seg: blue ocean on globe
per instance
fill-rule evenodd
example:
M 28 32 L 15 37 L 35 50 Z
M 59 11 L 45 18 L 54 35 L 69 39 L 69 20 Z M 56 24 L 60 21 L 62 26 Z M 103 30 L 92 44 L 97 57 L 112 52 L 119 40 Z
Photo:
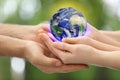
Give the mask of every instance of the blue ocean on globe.
M 69 38 L 81 36 L 84 36 L 85 32 L 86 32 L 87 22 L 83 15 L 75 9 L 71 7 L 67 7 L 69 8 L 62 8 L 55 13 L 50 21 L 50 26 L 51 32 L 55 38 L 59 41 L 62 41 L 63 38 Z

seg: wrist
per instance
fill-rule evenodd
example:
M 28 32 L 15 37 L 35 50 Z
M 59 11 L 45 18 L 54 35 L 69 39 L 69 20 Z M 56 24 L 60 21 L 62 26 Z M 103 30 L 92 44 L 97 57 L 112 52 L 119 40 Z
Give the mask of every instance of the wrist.
M 120 41 L 120 31 L 100 31 L 100 32 L 109 37 L 117 41 Z
M 0 35 L 0 55 L 5 56 L 18 57 L 22 57 L 23 59 L 24 55 L 24 51 L 25 45 L 24 47 L 25 41 L 24 40 L 16 39 L 18 38 L 13 38 L 6 36 L 4 36 Z
M 11 46 L 10 50 L 11 48 L 11 54 L 13 55 L 9 55 L 15 57 L 25 58 L 25 48 L 26 40 L 16 39 L 18 38 L 12 38 L 14 39 L 13 42 L 10 43 L 14 46 Z M 8 51 L 9 51 L 9 50 L 8 49 Z
M 18 33 L 17 38 L 25 40 L 29 40 L 33 41 L 40 42 L 40 40 L 38 36 L 39 32 L 39 31 L 41 28 L 40 27 L 36 25 L 37 26 L 24 26 L 20 29 L 22 30 L 20 32 L 19 30 L 20 34 Z
M 14 33 L 16 33 L 11 36 L 13 37 L 21 39 L 26 40 L 27 40 L 31 39 L 32 35 L 33 37 L 35 32 L 34 30 L 34 26 L 29 26 L 24 25 L 20 26 L 16 29 Z
M 23 57 L 28 60 L 31 59 L 33 59 L 31 58 L 35 55 L 33 54 L 31 53 L 35 51 L 32 50 L 34 50 L 33 46 L 34 48 L 36 44 L 37 45 L 35 42 L 31 41 L 27 40 L 29 41 L 25 40 L 27 41 L 24 43 L 24 53 Z
M 120 65 L 118 64 L 120 64 L 119 60 L 120 62 L 119 55 L 120 55 L 120 51 L 112 51 L 110 52 L 106 51 L 102 51 L 102 55 L 100 65 L 102 65 L 104 67 L 112 68 L 116 69 L 120 69 Z
M 8 36 L 21 39 L 27 39 L 28 37 L 27 36 L 31 35 L 34 31 L 34 26 L 28 25 L 21 25 L 13 24 L 15 25 L 11 24 L 0 24 L 0 29 L 1 27 L 0 31 L 0 35 Z
M 15 56 L 16 57 L 25 58 L 25 51 L 26 45 L 25 47 L 26 41 L 24 40 L 19 40 L 21 41 L 17 44 L 20 46 L 16 47 L 17 52 L 16 50 L 15 53 L 16 51 Z M 17 54 L 16 55 L 16 53 L 17 53 Z
M 101 67 L 111 67 L 111 62 L 114 62 L 112 61 L 111 60 L 111 54 L 106 51 L 103 51 L 97 50 L 97 54 L 96 52 L 97 55 L 93 57 L 93 59 L 90 64 Z
M 104 57 L 103 53 L 100 53 L 102 52 L 96 49 L 95 48 L 93 53 L 95 54 L 91 55 L 91 58 L 90 56 L 87 64 L 91 64 L 100 66 L 104 60 L 103 61 Z

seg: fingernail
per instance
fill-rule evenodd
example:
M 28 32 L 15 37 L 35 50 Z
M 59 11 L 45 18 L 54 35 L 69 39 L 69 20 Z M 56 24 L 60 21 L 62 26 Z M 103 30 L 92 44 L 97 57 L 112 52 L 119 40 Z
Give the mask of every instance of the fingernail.
M 57 62 L 56 65 L 57 66 L 61 66 L 63 64 L 61 62 Z

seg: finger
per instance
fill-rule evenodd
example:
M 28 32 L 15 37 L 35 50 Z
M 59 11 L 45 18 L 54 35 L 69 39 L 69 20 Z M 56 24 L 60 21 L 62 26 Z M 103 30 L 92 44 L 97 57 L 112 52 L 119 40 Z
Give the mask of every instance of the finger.
M 65 51 L 69 51 L 70 52 L 72 48 L 72 45 L 66 43 L 58 42 L 54 42 L 53 45 L 55 47 L 58 49 Z
M 53 49 L 54 53 L 52 53 L 58 57 L 56 58 L 58 58 L 64 63 L 66 63 L 65 60 L 66 59 L 70 58 L 71 54 L 70 52 L 64 51 L 54 48 Z
M 93 47 L 94 47 L 100 50 L 109 51 L 113 51 L 120 50 L 120 48 L 115 46 L 104 43 L 93 39 L 89 39 L 89 42 L 87 44 L 92 46 Z
M 40 24 L 39 26 L 44 30 L 48 32 L 50 32 L 50 25 L 48 24 Z
M 57 42 L 58 40 L 50 33 L 48 33 L 48 35 L 53 41 Z
M 54 49 L 52 45 L 53 43 L 51 39 L 45 34 L 41 34 L 40 36 L 42 41 L 48 48 L 52 53 L 55 53 Z
M 52 67 L 61 66 L 62 64 L 63 63 L 59 60 L 55 58 L 50 58 L 44 55 L 41 55 L 39 59 L 35 62 L 35 65 L 39 65 Z
M 38 57 L 33 57 L 30 61 L 33 63 L 31 64 L 37 65 L 41 65 L 51 67 L 61 66 L 62 64 L 63 63 L 59 60 L 55 58 L 50 58 L 46 56 L 43 54 L 42 53 L 39 57 L 36 55 Z M 40 53 L 40 52 L 39 51 L 39 53 Z
M 66 52 L 65 52 L 55 48 L 54 46 L 53 48 L 53 43 L 50 39 L 46 34 L 42 34 L 41 36 L 43 41 L 45 44 L 49 49 L 50 51 L 51 49 L 51 52 L 59 58 L 62 59 L 64 55 L 65 57 L 66 55 L 66 57 L 70 55 L 65 53 L 68 53 Z
M 47 47 L 48 45 L 48 48 L 52 49 L 52 46 L 53 42 L 49 37 L 49 36 L 43 33 L 39 35 L 41 36 L 40 37 L 43 42 Z
M 89 45 L 97 49 L 107 51 L 119 50 L 120 48 L 118 47 L 117 47 L 104 43 L 101 42 L 88 37 L 77 37 L 79 38 L 74 39 L 76 38 L 69 38 L 63 39 L 63 43 L 64 42 L 71 44 L 84 44 Z
M 61 41 L 63 42 L 71 44 L 75 44 L 79 43 L 79 39 L 77 38 L 65 38 Z
M 110 38 L 107 36 L 103 34 L 100 33 L 102 32 L 100 32 L 94 27 L 88 23 L 87 25 L 89 26 L 91 30 L 88 30 L 92 32 L 87 35 L 88 36 L 94 39 L 95 40 L 102 42 L 106 44 L 107 44 L 118 47 L 120 46 L 117 41 L 116 41 L 111 38 Z M 100 36 L 97 36 L 98 35 Z
M 30 57 L 31 60 L 30 61 L 34 62 L 32 63 L 36 65 L 39 64 L 46 66 L 59 66 L 61 63 L 62 65 L 61 61 L 55 58 L 51 58 L 46 56 L 44 52 L 44 48 L 43 50 L 44 46 L 43 48 L 41 45 L 37 44 L 39 45 L 37 46 L 35 46 L 33 45 L 30 49 L 31 52 L 29 53 L 34 53 L 33 56 L 33 58 Z M 39 46 L 41 46 L 42 49 L 40 49 L 38 46 Z M 34 50 L 31 49 L 34 47 Z M 40 55 L 39 57 L 37 56 Z M 36 55 L 37 54 L 39 55 Z
M 42 33 L 43 33 L 47 34 L 48 32 L 42 29 L 41 28 L 38 32 L 38 35 Z

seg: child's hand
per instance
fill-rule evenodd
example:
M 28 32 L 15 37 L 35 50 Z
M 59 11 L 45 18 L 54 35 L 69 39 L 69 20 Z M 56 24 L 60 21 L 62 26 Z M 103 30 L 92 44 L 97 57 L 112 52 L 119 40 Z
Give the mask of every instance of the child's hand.
M 47 35 L 43 33 L 44 34 L 39 35 L 42 37 L 40 37 L 43 42 L 55 56 L 54 57 L 56 56 L 58 58 L 61 60 L 62 60 L 63 63 L 68 64 L 70 63 L 68 62 L 65 62 L 63 58 L 69 58 L 67 57 L 71 55 L 72 56 L 71 53 L 72 53 L 74 53 L 69 51 L 71 49 L 67 48 L 66 46 L 66 49 L 64 48 L 66 51 L 67 49 L 69 50 L 66 52 L 63 51 L 65 50 L 60 49 L 62 46 L 62 43 L 58 42 L 58 45 L 59 46 L 60 43 L 61 47 L 56 48 L 58 47 L 56 47 L 57 45 L 54 44 L 57 44 L 57 42 L 55 43 L 47 36 L 49 35 Z M 79 65 L 80 67 L 81 65 L 81 69 L 88 68 L 87 65 L 79 63 L 78 64 L 78 65 L 74 65 L 74 66 L 78 66 Z M 72 57 L 71 58 L 70 58 L 72 62 L 72 60 L 75 61 L 73 59 L 76 57 Z M 77 63 L 69 62 L 71 63 L 75 64 Z M 75 50 L 74 49 L 76 48 L 72 49 L 74 52 Z M 69 54 L 66 55 L 66 53 L 69 53 Z M 75 46 L 70 45 L 73 47 Z M 65 54 L 66 56 L 64 56 Z M 65 43 L 64 42 L 64 44 L 65 44 Z M 77 47 L 77 46 L 76 45 L 76 47 Z M 75 54 L 73 54 L 73 55 L 74 55 Z M 62 57 L 63 56 L 65 57 Z M 70 66 L 71 65 L 69 65 L 69 66 Z M 79 67 L 79 69 L 80 69 L 80 68 Z
M 115 34 L 114 32 L 113 34 L 114 31 L 111 32 L 98 30 L 93 26 L 88 23 L 87 26 L 88 26 L 87 29 L 85 36 L 86 36 L 100 42 L 114 46 L 119 47 L 120 47 L 120 43 L 119 40 L 120 42 L 119 36 L 119 32 Z
M 53 55 L 55 55 L 60 59 L 61 59 L 63 63 L 68 64 L 80 64 L 85 63 L 83 64 L 88 63 L 88 61 L 87 57 L 88 57 L 95 54 L 95 49 L 90 46 L 85 45 L 81 44 L 82 45 L 78 44 L 79 45 L 75 44 L 76 45 L 64 43 L 58 42 L 52 42 L 49 37 L 45 34 L 43 34 L 42 36 L 41 34 L 41 39 L 46 45 L 50 50 L 51 51 L 55 54 Z
M 64 37 L 63 42 L 70 44 L 83 44 L 91 46 L 99 50 L 108 51 L 113 51 L 120 50 L 120 48 L 119 47 L 108 44 L 101 42 L 91 38 L 92 37 L 85 36 L 81 36 L 83 37 L 73 38 L 65 38 Z
M 64 43 L 57 42 L 53 43 L 53 45 L 54 46 L 53 50 L 56 56 L 60 58 L 63 62 L 63 63 L 68 64 L 81 64 L 79 63 L 84 64 L 89 64 L 93 62 L 99 55 L 98 53 L 97 55 L 97 50 L 94 48 L 88 45 L 80 44 L 76 44 L 72 45 L 74 44 L 70 44 Z

